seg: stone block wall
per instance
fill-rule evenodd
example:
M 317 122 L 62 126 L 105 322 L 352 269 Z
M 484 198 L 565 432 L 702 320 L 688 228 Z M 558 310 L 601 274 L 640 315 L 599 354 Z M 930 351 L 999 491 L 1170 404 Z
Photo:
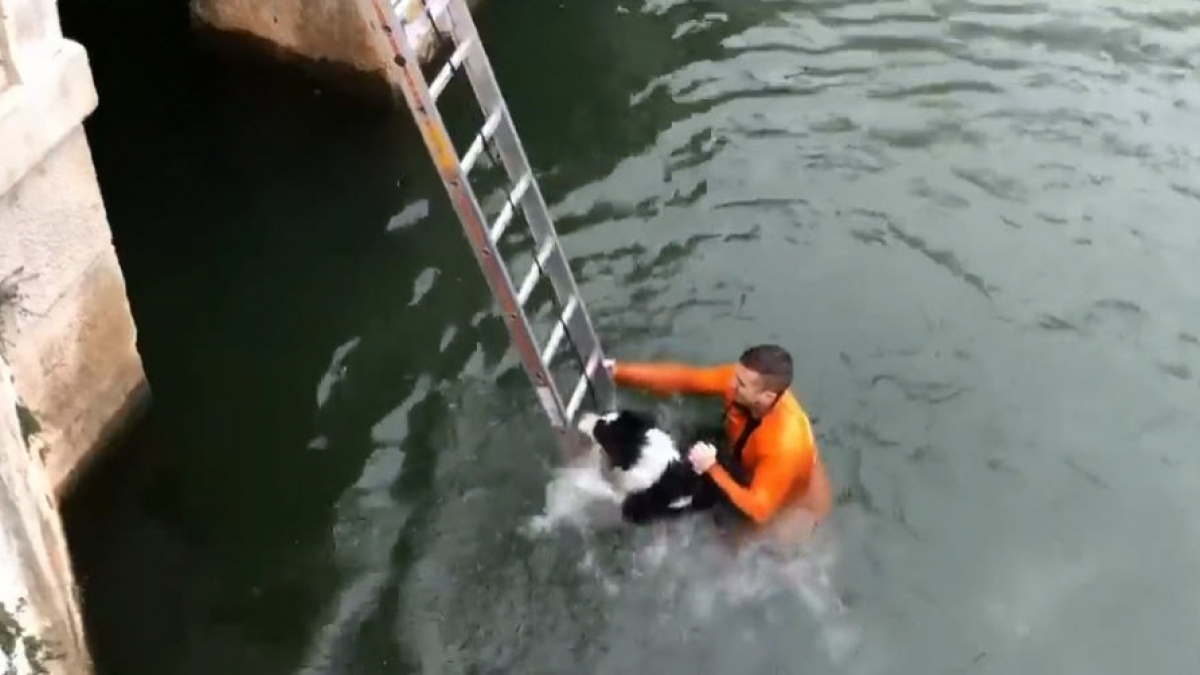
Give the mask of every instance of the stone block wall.
M 45 442 L 40 459 L 56 492 L 63 492 L 94 452 L 105 446 L 146 400 L 146 382 L 136 344 L 136 332 L 82 122 L 98 103 L 85 49 L 63 38 L 54 0 L 0 0 L 0 51 L 5 77 L 0 94 L 0 353 L 11 366 L 17 390 L 40 427 Z

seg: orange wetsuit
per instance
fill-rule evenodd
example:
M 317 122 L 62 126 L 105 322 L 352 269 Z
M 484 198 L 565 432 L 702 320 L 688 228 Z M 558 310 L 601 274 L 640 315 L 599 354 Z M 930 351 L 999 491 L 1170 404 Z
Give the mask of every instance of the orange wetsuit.
M 737 508 L 758 524 L 764 524 L 784 506 L 798 504 L 810 511 L 819 523 L 832 509 L 831 490 L 807 415 L 792 392 L 788 389 L 749 437 L 742 450 L 742 464 L 753 475 L 749 487 L 740 486 L 721 465 L 714 465 L 708 472 Z M 660 395 L 681 394 L 721 395 L 726 412 L 724 429 L 729 443 L 734 443 L 746 425 L 747 417 L 740 407 L 732 404 L 734 364 L 700 368 L 672 363 L 616 363 L 613 375 L 616 383 L 641 388 Z

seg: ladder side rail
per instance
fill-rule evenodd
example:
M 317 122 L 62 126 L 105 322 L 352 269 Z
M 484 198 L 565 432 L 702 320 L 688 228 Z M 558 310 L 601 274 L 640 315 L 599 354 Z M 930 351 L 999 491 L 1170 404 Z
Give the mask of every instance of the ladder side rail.
M 391 68 L 396 68 L 402 92 L 449 196 L 477 260 L 500 308 L 511 338 L 527 375 L 535 387 L 538 400 L 555 428 L 563 429 L 569 422 L 565 403 L 553 378 L 541 362 L 539 346 L 523 309 L 518 302 L 511 278 L 497 247 L 491 240 L 486 220 L 469 181 L 461 168 L 459 158 L 432 97 L 416 53 L 408 41 L 402 26 L 388 0 L 359 0 L 368 4 L 385 34 L 387 45 L 393 57 Z
M 462 62 L 485 117 L 497 109 L 503 109 L 500 122 L 493 137 L 511 184 L 515 184 L 527 175 L 532 176 L 532 170 L 516 131 L 514 122 L 503 97 L 469 9 L 463 0 L 450 0 L 447 10 L 456 41 L 470 41 L 472 47 Z M 534 239 L 534 250 L 539 250 L 547 241 L 552 242 L 553 252 L 544 266 L 553 286 L 560 307 L 566 307 L 572 296 L 578 298 L 579 307 L 568 320 L 571 338 L 577 343 L 583 363 L 599 366 L 604 354 L 585 302 L 578 288 L 553 224 L 537 181 L 533 179 L 530 188 L 522 195 L 521 206 Z M 585 364 L 581 375 L 594 381 L 599 405 L 606 407 L 613 401 L 614 387 L 607 370 L 601 367 L 588 368 Z

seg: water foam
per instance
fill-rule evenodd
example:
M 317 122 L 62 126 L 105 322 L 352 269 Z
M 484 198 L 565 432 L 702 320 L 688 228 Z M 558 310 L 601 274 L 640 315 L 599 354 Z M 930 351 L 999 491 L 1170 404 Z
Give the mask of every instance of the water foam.
M 558 527 L 568 525 L 581 530 L 593 529 L 599 526 L 616 524 L 620 517 L 620 499 L 618 493 L 602 475 L 600 451 L 593 447 L 569 464 L 555 470 L 545 489 L 545 506 L 542 513 L 530 519 L 526 527 L 526 533 L 531 535 L 546 534 Z
M 833 663 L 844 666 L 862 643 L 862 634 L 833 583 L 830 571 L 836 566 L 838 550 L 833 536 L 827 531 L 800 544 L 783 544 L 780 537 L 767 537 L 736 547 L 705 517 L 685 518 L 645 528 L 621 528 L 618 493 L 604 480 L 598 452 L 592 452 L 553 472 L 545 490 L 544 511 L 528 520 L 523 532 L 530 538 L 548 540 L 567 530 L 582 537 L 577 569 L 610 598 L 647 594 L 673 606 L 676 619 L 706 627 L 723 622 L 721 615 L 730 611 L 751 610 L 778 600 L 799 602 L 816 626 L 816 637 Z M 596 535 L 607 532 L 621 533 L 616 549 L 597 546 Z M 808 530 L 800 514 L 777 527 Z

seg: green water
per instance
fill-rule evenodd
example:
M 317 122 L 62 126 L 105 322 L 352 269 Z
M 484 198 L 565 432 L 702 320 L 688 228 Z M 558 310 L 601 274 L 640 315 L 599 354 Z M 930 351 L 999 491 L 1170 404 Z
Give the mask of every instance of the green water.
M 182 5 L 63 0 L 64 29 L 89 47 L 102 103 L 87 125 L 156 400 L 129 444 L 69 503 L 68 524 L 98 669 L 102 674 L 795 672 L 800 673 L 1186 673 L 1200 668 L 1198 461 L 1194 451 L 1200 427 L 1200 144 L 1194 131 L 1200 123 L 1200 14 L 1189 1 L 995 2 L 698 1 L 486 3 L 478 17 L 495 67 L 607 347 L 619 357 L 722 361 L 753 341 L 780 340 L 798 357 L 798 392 L 814 416 L 830 476 L 845 494 L 819 560 L 772 571 L 768 562 L 729 564 L 693 531 L 665 546 L 646 533 L 522 532 L 543 509 L 553 450 L 463 237 L 408 120 L 346 101 L 285 72 L 217 61 L 191 46 Z M 821 562 L 847 611 L 836 618 L 822 605 L 815 564 Z

